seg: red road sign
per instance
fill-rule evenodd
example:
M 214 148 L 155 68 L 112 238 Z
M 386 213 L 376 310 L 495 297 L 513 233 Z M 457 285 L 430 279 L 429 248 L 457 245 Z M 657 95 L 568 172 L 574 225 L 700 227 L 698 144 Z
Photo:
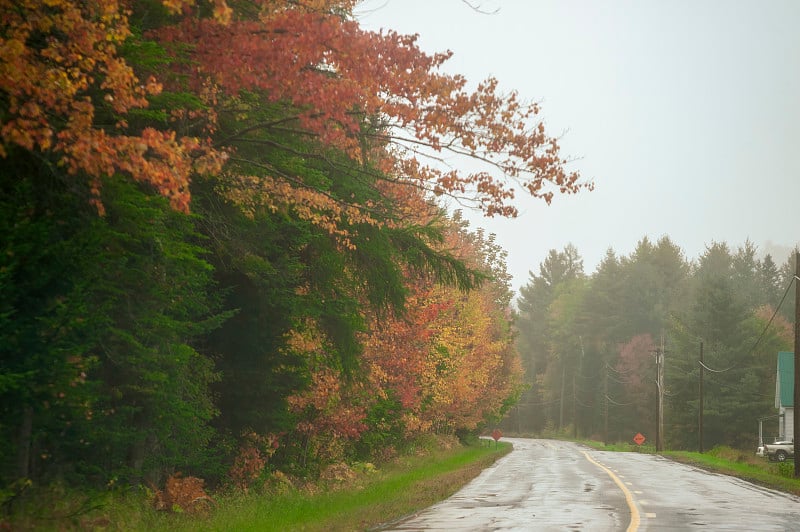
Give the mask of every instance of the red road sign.
M 498 429 L 494 429 L 491 435 L 495 441 L 498 441 L 502 436 L 502 432 Z
M 638 433 L 634 436 L 633 441 L 638 445 L 642 445 L 645 441 L 646 440 L 645 436 L 640 433 Z

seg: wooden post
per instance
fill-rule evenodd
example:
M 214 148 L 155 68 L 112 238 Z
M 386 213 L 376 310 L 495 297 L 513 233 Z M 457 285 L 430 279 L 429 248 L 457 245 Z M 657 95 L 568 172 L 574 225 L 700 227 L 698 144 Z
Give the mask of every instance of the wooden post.
M 559 433 L 562 431 L 564 422 L 564 415 L 565 393 L 565 386 L 566 366 L 562 360 L 562 365 L 561 394 L 559 409 L 559 422 L 558 429 Z
M 794 423 L 793 432 L 793 441 L 796 442 L 800 441 L 800 386 L 797 385 L 800 380 L 800 365 L 798 362 L 798 356 L 800 353 L 800 282 L 797 281 L 800 276 L 800 252 L 796 248 L 795 255 L 795 275 L 793 280 L 795 283 L 795 315 L 794 338 L 794 379 L 793 402 L 793 419 Z M 794 474 L 795 478 L 800 477 L 800 460 L 794 460 Z
M 663 332 L 661 338 L 661 345 L 657 352 L 657 368 L 658 390 L 657 434 L 656 447 L 657 452 L 663 451 L 663 442 L 664 438 L 663 421 L 664 383 L 664 358 L 665 352 Z
M 603 440 L 604 444 L 608 444 L 608 420 L 609 408 L 608 385 L 608 365 L 606 362 L 604 369 L 604 378 L 603 382 L 604 398 L 604 407 L 603 411 L 604 421 Z
M 660 367 L 661 363 L 661 357 L 659 348 L 655 348 L 656 362 L 656 383 L 657 387 L 656 406 L 656 436 L 655 441 L 656 447 L 656 451 L 659 451 L 659 443 L 661 439 L 660 430 L 661 429 L 660 424 L 661 402 L 662 397 L 661 394 L 661 384 L 660 377 L 661 371 Z
M 699 417 L 698 421 L 699 425 L 699 452 L 702 454 L 704 450 L 703 417 L 704 413 L 704 370 L 705 372 L 703 353 L 703 343 L 701 340 L 700 345 L 700 367 L 699 390 Z

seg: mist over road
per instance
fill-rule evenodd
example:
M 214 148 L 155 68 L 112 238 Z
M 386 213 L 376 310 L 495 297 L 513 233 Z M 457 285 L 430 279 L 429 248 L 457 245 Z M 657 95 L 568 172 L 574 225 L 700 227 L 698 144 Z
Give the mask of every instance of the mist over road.
M 521 530 L 653 531 L 658 530 L 746 530 L 753 531 L 800 530 L 800 498 L 757 486 L 735 478 L 708 472 L 655 455 L 598 451 L 574 443 L 551 440 L 503 438 L 513 443 L 514 450 L 480 475 L 452 497 L 388 528 L 399 531 L 420 530 L 459 530 L 468 531 Z

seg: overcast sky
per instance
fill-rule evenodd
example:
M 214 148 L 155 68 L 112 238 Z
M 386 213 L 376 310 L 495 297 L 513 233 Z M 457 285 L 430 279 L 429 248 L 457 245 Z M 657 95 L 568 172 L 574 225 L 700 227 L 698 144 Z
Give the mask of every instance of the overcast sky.
M 537 272 L 548 251 L 573 243 L 584 260 L 586 273 L 592 273 L 610 246 L 620 255 L 629 255 L 644 235 L 654 240 L 666 235 L 682 248 L 688 260 L 696 259 L 712 241 L 726 242 L 735 249 L 749 238 L 763 251 L 771 251 L 780 265 L 800 239 L 797 204 L 800 200 L 800 1 L 621 0 L 600 2 L 567 0 L 475 0 L 470 2 L 493 15 L 480 14 L 460 0 L 364 0 L 356 9 L 362 27 L 419 34 L 419 46 L 429 53 L 451 49 L 455 54 L 445 68 L 476 82 L 491 75 L 499 79 L 502 89 L 516 89 L 525 99 L 541 102 L 546 127 L 551 135 L 563 135 L 562 154 L 576 159 L 570 166 L 595 182 L 595 191 L 556 197 L 550 206 L 532 198 L 519 199 L 520 217 L 506 221 L 471 218 L 473 227 L 484 226 L 509 253 L 508 264 L 515 290 L 529 281 L 528 271 Z

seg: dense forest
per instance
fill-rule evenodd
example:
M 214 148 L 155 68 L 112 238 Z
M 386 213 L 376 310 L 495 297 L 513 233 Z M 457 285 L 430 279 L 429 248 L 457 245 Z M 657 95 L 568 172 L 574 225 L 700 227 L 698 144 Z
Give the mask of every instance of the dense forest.
M 593 187 L 567 165 L 539 118 L 539 108 L 514 93 L 501 94 L 494 78 L 473 85 L 439 70 L 450 54 L 425 55 L 412 36 L 364 31 L 353 15 L 354 0 L 139 1 L 0 0 L 0 460 L 0 503 L 30 487 L 55 482 L 78 486 L 159 485 L 176 473 L 204 478 L 210 486 L 247 487 L 274 472 L 314 478 L 332 464 L 389 458 L 430 433 L 467 438 L 506 416 L 505 427 L 527 433 L 558 432 L 614 440 L 655 433 L 655 352 L 664 348 L 665 438 L 669 447 L 696 447 L 700 370 L 705 378 L 705 444 L 754 445 L 757 418 L 773 414 L 775 355 L 791 347 L 793 294 L 783 297 L 794 272 L 793 257 L 779 265 L 749 244 L 735 250 L 716 242 L 696 261 L 688 261 L 671 240 L 643 241 L 628 258 L 609 253 L 593 274 L 586 275 L 577 249 L 553 250 L 522 290 L 514 310 L 505 253 L 490 235 L 472 229 L 445 201 L 495 216 L 515 216 L 515 195 L 545 201 Z M 701 341 L 705 367 L 698 364 Z
M 545 133 L 537 105 L 524 102 L 516 93 L 500 94 L 491 77 L 469 90 L 465 79 L 439 72 L 449 54 L 425 55 L 410 36 L 362 31 L 347 0 L 161 1 L 0 1 L 0 388 L 0 502 L 31 486 L 56 481 L 78 486 L 159 485 L 176 472 L 201 477 L 210 485 L 247 486 L 273 471 L 312 478 L 331 463 L 391 457 L 421 434 L 471 435 L 502 416 L 521 393 L 522 366 L 514 345 L 510 291 L 504 253 L 489 235 L 471 230 L 458 213 L 444 210 L 442 198 L 493 215 L 514 216 L 514 194 L 546 200 L 592 186 L 567 170 L 556 140 Z M 471 159 L 471 174 L 443 165 L 461 158 Z
M 579 251 L 572 246 L 551 251 L 521 291 L 519 299 L 519 349 L 526 371 L 527 389 L 505 425 L 520 432 L 556 432 L 611 441 L 630 441 L 639 431 L 655 444 L 657 433 L 658 384 L 657 358 L 663 359 L 663 436 L 664 447 L 695 450 L 722 444 L 753 450 L 758 442 L 758 419 L 772 417 L 764 424 L 764 437 L 777 436 L 778 425 L 775 415 L 775 380 L 778 351 L 793 351 L 795 253 L 779 264 L 768 254 L 760 259 L 757 248 L 749 241 L 735 250 L 723 242 L 711 243 L 697 260 L 688 261 L 679 246 L 665 236 L 656 242 L 643 238 L 629 256 L 618 257 L 611 248 L 593 274 L 586 274 Z M 700 378 L 703 382 L 703 442 L 700 438 Z

